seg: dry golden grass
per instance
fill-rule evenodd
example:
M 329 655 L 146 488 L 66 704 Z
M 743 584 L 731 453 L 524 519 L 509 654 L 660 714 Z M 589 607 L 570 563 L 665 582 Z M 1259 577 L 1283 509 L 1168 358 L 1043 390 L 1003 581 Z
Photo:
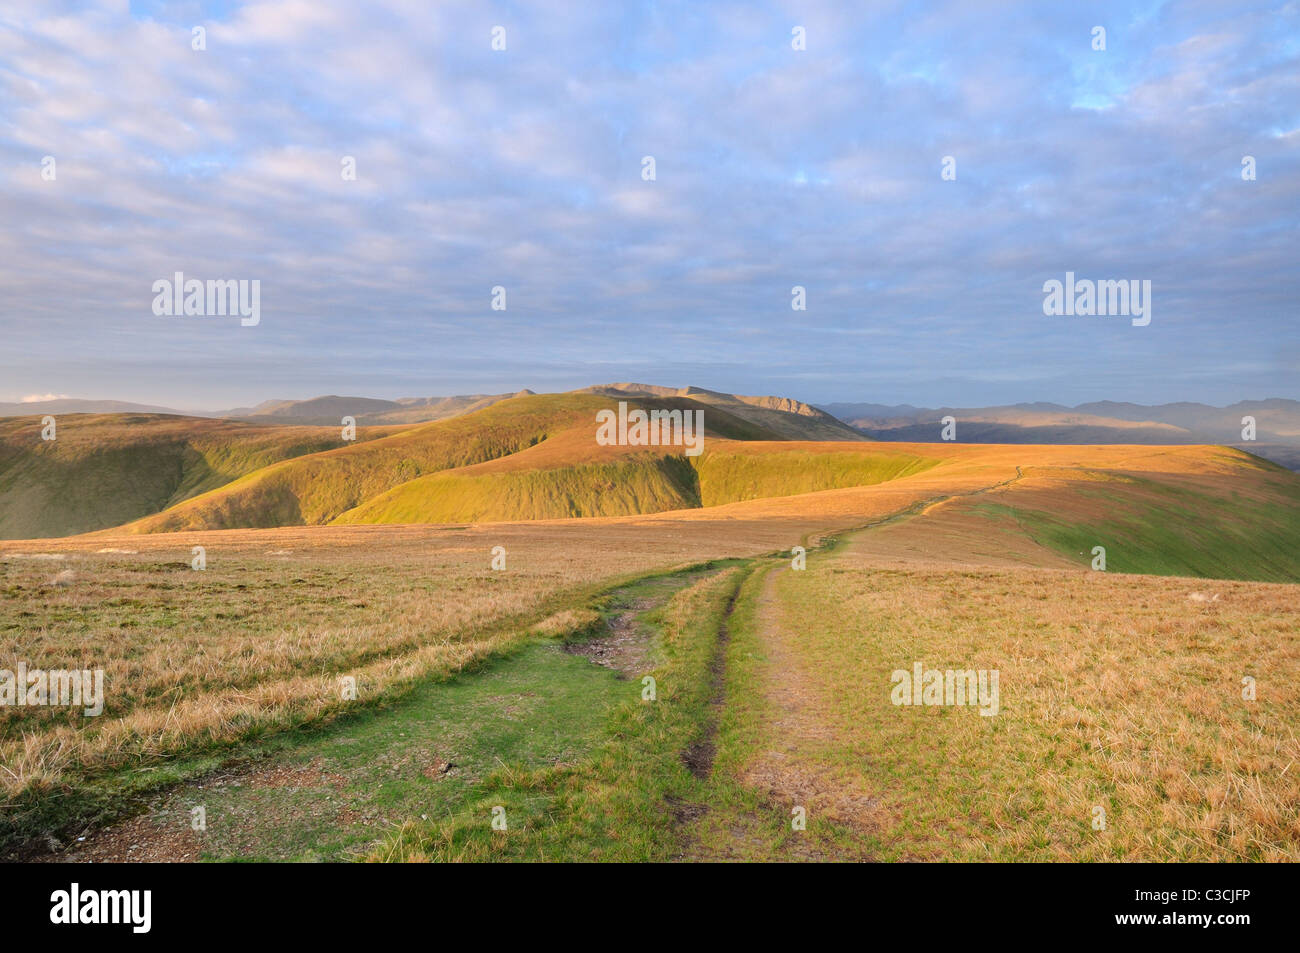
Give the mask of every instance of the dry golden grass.
M 1180 860 L 1299 860 L 1300 856 L 1300 744 L 1295 735 L 1295 712 L 1300 709 L 1300 608 L 1296 586 L 1041 570 L 873 569 L 866 533 L 861 548 L 813 561 L 806 573 L 779 572 L 768 594 L 759 635 L 767 660 L 763 679 L 771 713 L 749 772 L 749 783 L 860 829 L 885 859 Z M 1001 713 L 987 719 L 971 708 L 894 706 L 890 673 L 918 662 L 935 669 L 999 670 Z M 1244 676 L 1257 679 L 1257 700 L 1242 699 Z M 1096 806 L 1106 809 L 1106 830 L 1091 828 Z
M 1147 480 L 1180 492 L 1216 492 L 1251 507 L 1274 505 L 1276 473 L 1237 451 L 1202 447 L 1055 447 L 867 444 L 884 456 L 940 461 L 927 469 L 877 484 L 641 516 L 452 526 L 321 526 L 0 542 L 0 667 L 103 668 L 108 705 L 99 719 L 55 708 L 0 708 L 0 782 L 10 799 L 331 716 L 345 708 L 338 679 L 355 676 L 362 701 L 393 693 L 419 679 L 450 673 L 530 637 L 563 635 L 594 623 L 582 597 L 624 578 L 712 559 L 774 553 L 855 527 L 880 523 L 801 573 L 780 573 L 760 613 L 770 711 L 748 781 L 865 831 L 886 858 L 1297 859 L 1299 786 L 1293 728 L 1300 674 L 1296 587 L 1062 572 L 1074 556 L 1042 541 L 1013 514 L 1033 510 L 1084 522 L 1165 499 Z M 935 668 L 999 668 L 1003 713 L 988 720 L 969 710 L 899 709 L 889 704 L 889 673 L 919 660 Z M 864 444 L 718 441 L 709 446 L 733 454 L 863 454 Z M 1261 697 L 1249 705 L 1239 700 L 1242 675 L 1257 677 Z M 1110 816 L 1106 832 L 1091 831 L 1091 807 L 1101 804 Z M 189 568 L 195 544 L 207 547 L 207 570 Z M 490 569 L 494 546 L 506 549 L 506 570 Z M 376 442 L 406 453 L 405 437 Z M 566 449 L 558 441 L 534 459 Z
M 325 527 L 29 541 L 0 543 L 0 588 L 4 601 L 0 668 L 88 668 L 105 670 L 106 710 L 98 719 L 55 707 L 0 707 L 0 779 L 8 796 L 53 785 L 68 776 L 169 756 L 197 745 L 229 743 L 270 728 L 308 722 L 342 708 L 338 678 L 353 675 L 364 700 L 418 678 L 450 672 L 510 645 L 540 622 L 542 635 L 590 623 L 588 614 L 563 612 L 565 600 L 606 581 L 711 559 L 785 550 L 825 524 L 822 520 L 730 521 L 724 534 L 707 525 L 634 519 L 445 527 Z M 206 547 L 207 569 L 190 569 L 193 545 Z M 506 570 L 491 570 L 492 548 L 506 549 Z

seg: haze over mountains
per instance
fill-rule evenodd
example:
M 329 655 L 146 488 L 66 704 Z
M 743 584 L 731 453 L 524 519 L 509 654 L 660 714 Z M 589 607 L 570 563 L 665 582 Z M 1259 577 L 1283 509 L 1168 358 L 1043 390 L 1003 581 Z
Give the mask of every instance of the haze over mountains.
M 1151 406 L 1124 402 L 1102 401 L 1070 407 L 1044 402 L 980 408 L 920 408 L 909 405 L 892 406 L 867 403 L 837 403 L 824 405 L 827 411 L 876 440 L 922 442 L 940 439 L 941 419 L 950 415 L 957 420 L 957 442 L 1028 444 L 1221 444 L 1239 447 L 1293 469 L 1300 469 L 1300 402 L 1276 398 L 1257 401 L 1243 401 L 1221 408 L 1190 401 Z M 1255 418 L 1256 440 L 1242 440 L 1243 418 Z
M 302 400 L 270 399 L 249 407 L 238 407 L 225 410 L 187 410 L 121 401 L 70 398 L 17 402 L 0 402 L 0 417 L 70 413 L 142 413 L 247 420 L 260 423 L 336 426 L 345 415 L 354 417 L 358 424 L 417 423 L 432 421 L 482 408 L 509 397 L 534 393 L 525 389 L 515 394 L 386 399 L 363 397 L 328 395 Z
M 940 439 L 941 419 L 951 414 L 958 422 L 957 442 L 1028 444 L 1221 444 L 1239 447 L 1293 469 L 1300 469 L 1300 401 L 1279 398 L 1239 402 L 1222 408 L 1194 402 L 1149 405 L 1101 400 L 1072 407 L 1046 402 L 984 407 L 924 407 L 848 402 L 826 404 L 819 408 L 788 397 L 735 395 L 691 386 L 676 388 L 634 383 L 616 383 L 585 388 L 581 392 L 614 396 L 636 394 L 659 397 L 685 397 L 756 423 L 787 439 L 929 442 Z M 527 389 L 512 393 L 388 399 L 331 395 L 302 400 L 269 399 L 254 406 L 217 411 L 189 411 L 121 401 L 62 398 L 43 401 L 0 403 L 0 417 L 76 413 L 144 413 L 232 419 L 267 425 L 338 426 L 345 415 L 367 426 L 427 423 L 481 410 L 508 398 L 533 394 Z M 1254 416 L 1257 433 L 1253 443 L 1242 439 L 1243 417 Z

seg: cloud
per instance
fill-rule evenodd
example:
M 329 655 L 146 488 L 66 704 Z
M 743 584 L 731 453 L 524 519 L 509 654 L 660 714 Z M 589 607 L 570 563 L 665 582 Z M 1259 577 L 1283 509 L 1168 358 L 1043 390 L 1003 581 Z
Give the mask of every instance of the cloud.
M 31 403 L 63 399 L 68 399 L 69 395 L 65 394 L 45 393 L 47 394 L 30 394 L 23 396 L 19 399 L 19 403 Z
M 182 406 L 233 404 L 358 386 L 384 396 L 515 389 L 543 379 L 567 387 L 635 375 L 750 392 L 796 387 L 796 396 L 962 404 L 1100 398 L 1233 400 L 1266 392 L 1296 397 L 1294 223 L 1300 210 L 1300 158 L 1295 149 L 1299 17 L 1294 5 L 1234 12 L 1196 3 L 1102 4 L 1082 14 L 1065 5 L 937 3 L 920 14 L 909 5 L 636 3 L 611 7 L 560 2 L 495 9 L 474 2 L 325 4 L 262 0 L 227 4 L 15 4 L 0 38 L 0 273 L 1 372 L 17 389 L 59 387 Z M 1146 333 L 1041 315 L 1041 283 L 1070 269 L 1083 276 L 1151 278 L 1157 315 Z M 217 319 L 157 319 L 150 311 L 152 281 L 179 271 L 198 278 L 260 278 L 264 320 L 255 330 Z M 790 312 L 790 286 L 807 286 L 810 312 Z M 509 288 L 509 311 L 490 311 L 491 287 Z M 1240 180 L 1241 156 L 1257 157 L 1257 181 Z M 1108 50 L 1091 50 L 1093 24 L 1107 25 Z M 789 48 L 793 25 L 807 26 L 808 50 Z M 642 156 L 656 156 L 657 181 L 641 180 Z M 506 26 L 507 50 L 491 50 L 490 29 Z M 957 181 L 939 178 L 944 155 L 956 157 Z M 205 26 L 207 49 L 192 49 L 193 26 Z M 344 156 L 356 159 L 356 180 L 341 177 Z M 55 158 L 56 178 L 42 177 L 43 157 Z

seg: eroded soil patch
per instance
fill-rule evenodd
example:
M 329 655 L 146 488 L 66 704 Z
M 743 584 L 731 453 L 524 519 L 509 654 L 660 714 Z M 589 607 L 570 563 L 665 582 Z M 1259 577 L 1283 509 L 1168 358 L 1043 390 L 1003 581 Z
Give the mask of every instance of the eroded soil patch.
M 720 713 L 725 700 L 726 680 L 726 654 L 729 641 L 729 621 L 734 610 L 739 590 L 739 586 L 730 598 L 718 631 L 713 655 L 710 664 L 710 678 L 709 715 L 699 738 L 682 752 L 682 761 L 697 779 L 706 780 L 711 776 L 717 749 L 716 738 Z
M 610 594 L 610 603 L 605 615 L 605 633 L 566 643 L 565 650 L 573 654 L 583 655 L 595 663 L 618 672 L 621 677 L 638 677 L 658 668 L 662 661 L 657 643 L 659 630 L 651 615 L 679 591 L 709 574 L 710 570 L 656 577 L 640 581 Z

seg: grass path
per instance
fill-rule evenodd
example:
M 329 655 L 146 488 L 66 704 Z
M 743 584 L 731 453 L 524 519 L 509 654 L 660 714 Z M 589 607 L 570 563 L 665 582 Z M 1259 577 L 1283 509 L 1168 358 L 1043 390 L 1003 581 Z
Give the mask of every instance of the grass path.
M 425 683 L 396 704 L 346 717 L 325 730 L 283 735 L 256 760 L 242 761 L 171 790 L 153 802 L 146 812 L 89 837 L 58 857 L 65 860 L 346 860 L 365 855 L 379 839 L 410 817 L 447 818 L 467 808 L 483 779 L 499 771 L 561 766 L 582 760 L 599 738 L 606 712 L 633 690 L 613 672 L 565 651 L 559 643 L 541 641 L 447 681 Z M 193 831 L 193 809 L 205 810 L 206 831 Z
M 486 780 L 568 769 L 583 760 L 604 737 L 606 718 L 616 705 L 637 701 L 642 686 L 625 667 L 654 669 L 658 650 L 647 619 L 677 591 L 709 575 L 701 571 L 646 578 L 608 593 L 600 604 L 609 627 L 600 637 L 585 641 L 538 640 L 447 680 L 426 682 L 393 703 L 348 715 L 321 729 L 288 732 L 216 769 L 154 797 L 143 812 L 98 831 L 88 830 L 44 859 L 75 861 L 349 860 L 364 856 L 406 822 L 491 824 L 491 811 L 475 807 Z M 202 808 L 206 829 L 194 831 L 194 809 Z
M 871 856 L 881 860 L 1188 861 L 1295 861 L 1300 848 L 1295 809 L 1300 788 L 1293 771 L 1300 754 L 1292 728 L 1300 668 L 1295 585 L 1036 569 L 879 568 L 864 560 L 860 544 L 810 558 L 806 572 L 770 571 L 757 599 L 752 645 L 761 658 L 756 670 L 769 717 L 749 721 L 749 734 L 736 742 L 738 775 L 775 802 L 806 807 L 808 843 L 830 857 Z M 920 662 L 928 669 L 1000 671 L 1001 699 L 996 716 L 953 705 L 899 707 L 891 700 L 891 672 Z M 1242 676 L 1268 682 L 1268 691 L 1246 699 Z M 751 685 L 739 680 L 737 704 L 764 709 L 745 697 Z
M 873 856 L 876 798 L 819 765 L 815 753 L 825 741 L 800 654 L 775 631 L 774 585 L 788 563 L 751 559 L 708 570 L 647 577 L 606 594 L 598 604 L 606 624 L 599 637 L 583 641 L 538 643 L 446 682 L 427 684 L 395 705 L 345 719 L 336 728 L 284 740 L 264 763 L 217 775 L 172 791 L 149 811 L 89 849 L 118 858 L 176 841 L 196 806 L 208 811 L 208 831 L 178 841 L 188 859 L 481 859 L 495 856 L 630 859 L 863 859 Z M 641 700 L 641 675 L 660 672 L 667 698 L 648 706 Z M 921 503 L 871 525 L 897 522 L 949 498 Z M 603 780 L 631 787 L 612 803 L 600 791 Z M 630 717 L 643 724 L 644 736 L 628 739 L 621 729 Z M 796 808 L 810 816 L 808 831 L 796 830 L 791 821 Z M 506 831 L 492 829 L 493 808 L 503 808 Z M 772 672 L 784 675 L 773 705 Z M 661 725 L 649 713 L 666 712 Z

